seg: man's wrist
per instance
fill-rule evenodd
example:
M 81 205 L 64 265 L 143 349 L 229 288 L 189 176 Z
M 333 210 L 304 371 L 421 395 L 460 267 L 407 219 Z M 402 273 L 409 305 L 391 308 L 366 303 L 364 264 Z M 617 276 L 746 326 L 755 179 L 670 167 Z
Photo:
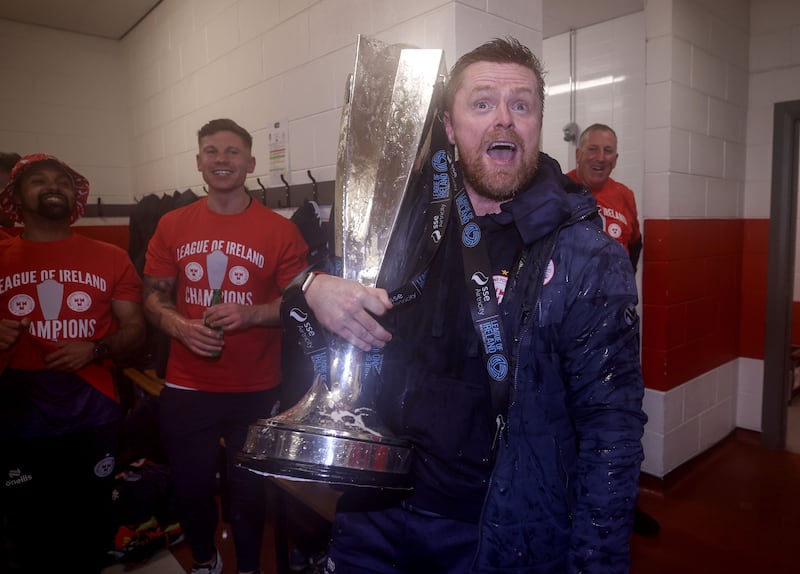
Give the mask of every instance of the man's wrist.
M 93 362 L 99 363 L 111 356 L 111 351 L 110 347 L 106 341 L 102 339 L 98 339 L 93 341 L 94 346 L 92 351 L 93 355 Z
M 283 291 L 284 295 L 292 291 L 299 290 L 304 295 L 314 280 L 316 276 L 323 273 L 319 271 L 315 271 L 310 268 L 307 268 L 296 276 L 287 286 Z
M 301 291 L 304 295 L 306 293 L 314 280 L 321 273 L 312 271 L 308 273 L 307 277 L 306 277 L 301 286 Z

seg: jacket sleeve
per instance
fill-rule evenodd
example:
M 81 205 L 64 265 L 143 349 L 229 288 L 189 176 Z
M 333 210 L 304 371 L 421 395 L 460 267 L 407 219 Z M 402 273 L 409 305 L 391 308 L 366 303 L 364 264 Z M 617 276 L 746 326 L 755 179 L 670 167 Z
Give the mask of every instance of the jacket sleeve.
M 637 297 L 635 280 L 629 260 L 621 247 L 610 240 L 591 248 L 583 267 L 575 279 L 573 296 L 566 312 L 560 344 L 561 365 L 567 387 L 567 408 L 571 415 L 577 442 L 577 466 L 572 488 L 575 503 L 568 560 L 570 572 L 610 574 L 629 571 L 629 541 L 633 526 L 633 513 L 637 495 L 640 465 L 643 458 L 641 439 L 646 418 L 641 406 L 644 393 L 639 354 L 639 320 L 636 310 Z

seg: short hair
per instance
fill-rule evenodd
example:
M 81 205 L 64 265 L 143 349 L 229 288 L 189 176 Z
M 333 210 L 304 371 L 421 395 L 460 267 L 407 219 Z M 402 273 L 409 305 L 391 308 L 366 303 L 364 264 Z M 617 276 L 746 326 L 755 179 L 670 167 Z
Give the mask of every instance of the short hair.
M 596 131 L 605 131 L 609 132 L 613 135 L 615 139 L 618 139 L 616 132 L 609 126 L 605 124 L 599 123 L 594 123 L 583 130 L 580 135 L 578 142 L 578 147 L 581 147 L 586 137 L 590 134 Z
M 481 45 L 460 57 L 451 69 L 445 92 L 445 110 L 451 110 L 456 93 L 460 85 L 464 71 L 470 65 L 481 62 L 491 62 L 503 64 L 518 64 L 527 68 L 534 72 L 539 85 L 538 93 L 543 110 L 544 104 L 544 81 L 542 64 L 529 48 L 511 36 L 504 38 L 495 38 Z
M 20 154 L 14 153 L 0 152 L 0 171 L 10 173 L 15 165 L 21 158 Z
M 253 140 L 250 133 L 231 119 L 224 118 L 222 119 L 215 119 L 210 121 L 200 128 L 198 132 L 198 146 L 203 137 L 212 135 L 222 131 L 228 131 L 237 134 L 245 144 L 248 150 L 252 149 Z

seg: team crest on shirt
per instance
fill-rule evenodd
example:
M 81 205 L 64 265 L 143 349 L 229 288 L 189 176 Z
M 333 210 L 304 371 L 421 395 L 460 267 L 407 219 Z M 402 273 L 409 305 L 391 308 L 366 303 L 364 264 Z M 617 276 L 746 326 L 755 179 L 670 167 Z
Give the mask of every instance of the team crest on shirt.
M 554 260 L 550 259 L 545 270 L 543 282 L 543 285 L 547 285 L 553 278 L 555 274 L 555 267 Z
M 231 268 L 228 274 L 229 280 L 235 285 L 240 286 L 248 282 L 249 276 L 249 271 L 245 267 L 237 265 Z
M 115 466 L 115 457 L 107 455 L 97 462 L 94 468 L 94 473 L 97 477 L 102 478 L 108 477 L 113 471 Z
M 92 300 L 89 294 L 83 291 L 75 291 L 68 296 L 66 301 L 67 305 L 72 311 L 79 312 L 83 312 L 87 310 L 91 307 Z
M 619 239 L 622 234 L 622 229 L 618 223 L 612 223 L 608 226 L 607 231 L 608 235 L 615 239 Z
M 188 279 L 193 282 L 198 282 L 203 278 L 205 273 L 203 268 L 201 264 L 196 262 L 190 262 L 185 268 L 184 272 L 187 278 Z
M 497 299 L 498 303 L 501 303 L 504 297 L 507 286 L 508 280 L 508 270 L 502 270 L 500 274 L 493 276 L 493 280 Z
M 14 315 L 20 317 L 30 314 L 35 308 L 35 302 L 33 298 L 26 294 L 19 294 L 14 296 L 9 300 L 8 307 L 10 312 Z

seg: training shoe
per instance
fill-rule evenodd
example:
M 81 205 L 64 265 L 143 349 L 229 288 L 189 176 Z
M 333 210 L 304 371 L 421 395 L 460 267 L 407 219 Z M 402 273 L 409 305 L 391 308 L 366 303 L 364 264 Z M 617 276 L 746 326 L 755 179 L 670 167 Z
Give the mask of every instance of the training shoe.
M 191 574 L 221 574 L 223 570 L 223 564 L 221 556 L 218 550 L 216 550 L 215 560 L 213 564 L 206 564 L 200 565 L 198 564 L 194 564 L 191 571 Z

